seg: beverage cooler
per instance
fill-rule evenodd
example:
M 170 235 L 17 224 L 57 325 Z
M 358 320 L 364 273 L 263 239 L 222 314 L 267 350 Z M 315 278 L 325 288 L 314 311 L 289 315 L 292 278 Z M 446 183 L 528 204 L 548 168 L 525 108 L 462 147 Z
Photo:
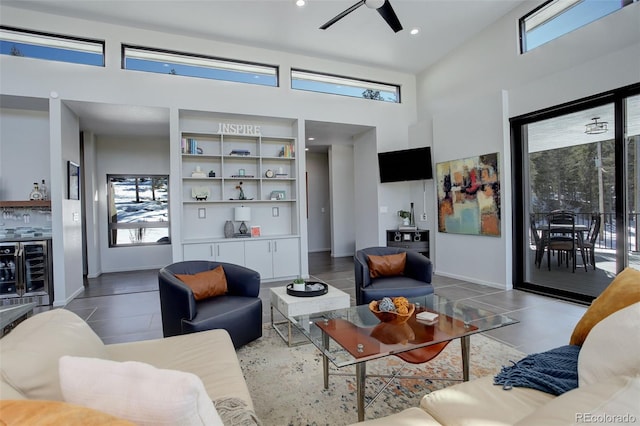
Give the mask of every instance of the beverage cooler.
M 0 242 L 0 305 L 9 305 L 30 302 L 34 302 L 38 305 L 49 305 L 53 302 L 52 285 L 52 265 L 49 253 L 49 245 L 47 241 L 31 241 L 27 242 Z

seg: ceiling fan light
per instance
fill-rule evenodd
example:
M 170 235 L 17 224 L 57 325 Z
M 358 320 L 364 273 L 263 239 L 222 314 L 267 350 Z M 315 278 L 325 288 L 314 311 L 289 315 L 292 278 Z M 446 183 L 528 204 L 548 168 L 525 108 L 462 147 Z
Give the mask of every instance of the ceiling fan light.
M 306 3 L 306 1 L 304 0 L 297 0 L 296 3 L 297 6 L 300 7 L 304 6 Z
M 599 117 L 595 117 L 592 119 L 594 123 L 589 123 L 585 125 L 585 133 L 591 135 L 596 134 L 600 134 L 604 133 L 608 131 L 608 122 L 598 122 Z
M 385 2 L 385 0 L 365 0 L 365 5 L 370 8 L 373 9 L 378 9 L 383 6 L 383 5 Z

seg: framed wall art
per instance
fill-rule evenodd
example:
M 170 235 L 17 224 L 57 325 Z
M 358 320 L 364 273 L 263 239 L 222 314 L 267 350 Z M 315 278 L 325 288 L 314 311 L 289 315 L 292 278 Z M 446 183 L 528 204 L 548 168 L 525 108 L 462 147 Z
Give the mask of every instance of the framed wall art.
M 68 199 L 75 200 L 80 200 L 80 166 L 72 161 L 68 161 L 67 163 L 68 181 Z
M 498 153 L 493 153 L 438 163 L 436 167 L 438 210 L 438 232 L 475 235 L 500 236 L 501 232 L 500 183 L 498 164 Z

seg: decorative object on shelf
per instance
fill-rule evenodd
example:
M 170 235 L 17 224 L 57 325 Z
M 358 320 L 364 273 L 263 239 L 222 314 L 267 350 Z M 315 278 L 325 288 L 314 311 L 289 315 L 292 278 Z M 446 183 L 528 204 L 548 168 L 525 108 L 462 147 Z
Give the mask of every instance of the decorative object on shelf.
M 585 133 L 591 135 L 596 134 L 600 134 L 604 133 L 608 131 L 608 122 L 604 121 L 598 122 L 601 117 L 593 117 L 593 123 L 587 123 L 585 126 Z
M 224 228 L 224 234 L 225 238 L 232 238 L 234 235 L 235 231 L 233 223 L 231 220 L 227 220 L 225 223 Z
M 35 181 L 33 185 L 34 185 L 29 197 L 30 200 L 42 200 L 43 198 L 42 192 L 41 192 L 39 188 L 39 184 Z
M 181 152 L 184 154 L 199 154 L 199 155 L 203 154 L 203 149 L 199 147 L 196 139 L 192 138 L 181 138 Z
M 410 211 L 400 210 L 397 213 L 399 217 L 401 217 L 403 222 L 403 226 L 410 226 L 410 219 L 411 213 Z
M 196 187 L 192 188 L 192 198 L 196 199 L 196 201 L 206 201 L 210 194 L 208 187 Z
M 275 175 L 278 178 L 284 178 L 288 177 L 288 173 L 285 173 L 283 167 L 279 167 L 278 170 Z
M 415 226 L 415 219 L 414 208 L 414 204 L 412 201 L 410 204 L 410 210 L 409 225 L 411 226 Z
M 250 155 L 250 151 L 249 150 L 241 149 L 233 149 L 230 153 L 229 155 L 234 156 L 248 156 Z
M 270 169 L 268 169 L 265 173 L 265 177 L 268 178 L 273 178 L 275 175 L 274 171 Z
M 254 237 L 260 237 L 261 235 L 261 227 L 258 225 L 254 226 L 251 226 L 250 228 L 251 236 Z
M 205 172 L 202 171 L 200 166 L 196 166 L 196 170 L 192 171 L 191 177 L 196 178 L 202 178 L 206 177 L 206 176 Z
M 298 291 L 293 288 L 294 284 L 293 283 L 287 284 L 286 290 L 287 294 L 292 296 L 299 297 L 314 297 L 323 295 L 328 293 L 328 288 L 327 284 L 320 282 L 309 281 L 305 283 L 304 290 Z
M 292 281 L 292 286 L 293 290 L 298 291 L 306 291 L 306 283 L 304 279 L 300 277 L 297 278 Z
M 241 200 L 246 200 L 246 197 L 242 186 L 244 182 L 240 181 L 238 185 L 234 188 L 238 190 L 239 190 L 239 194 L 238 199 Z
M 251 236 L 248 233 L 248 229 L 245 223 L 251 220 L 251 211 L 249 207 L 242 206 L 238 207 L 235 207 L 234 212 L 234 220 L 237 222 L 241 222 L 240 226 L 238 230 L 240 234 L 244 234 L 247 236 Z
M 68 183 L 68 199 L 75 200 L 80 200 L 80 165 L 76 164 L 71 161 L 67 161 Z
M 291 158 L 295 157 L 294 145 L 292 144 L 287 144 L 282 147 L 280 151 L 278 156 L 281 157 L 287 158 Z
M 246 172 L 245 169 L 242 168 L 238 170 L 238 176 L 245 176 Z
M 286 192 L 283 190 L 273 190 L 270 195 L 270 200 L 284 200 L 286 197 Z
M 212 170 L 210 172 L 209 170 L 208 176 L 211 177 L 216 177 L 216 173 Z

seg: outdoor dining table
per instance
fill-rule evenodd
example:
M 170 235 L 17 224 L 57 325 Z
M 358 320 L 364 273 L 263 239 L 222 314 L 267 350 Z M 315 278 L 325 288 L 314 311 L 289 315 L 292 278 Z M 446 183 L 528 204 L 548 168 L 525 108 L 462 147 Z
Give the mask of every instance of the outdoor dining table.
M 589 227 L 583 224 L 576 224 L 572 226 L 561 224 L 555 224 L 541 223 L 536 226 L 536 230 L 541 232 L 542 244 L 546 241 L 550 228 L 554 233 L 564 233 L 568 234 L 575 232 L 577 237 L 577 241 L 586 271 L 588 271 L 586 264 L 585 258 L 584 237 L 584 233 L 588 231 Z

